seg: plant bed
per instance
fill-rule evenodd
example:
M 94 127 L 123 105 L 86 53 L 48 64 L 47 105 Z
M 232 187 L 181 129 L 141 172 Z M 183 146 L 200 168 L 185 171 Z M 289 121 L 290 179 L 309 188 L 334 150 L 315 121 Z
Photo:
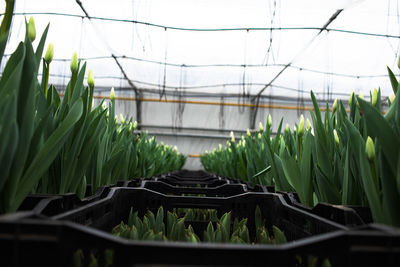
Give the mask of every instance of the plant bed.
M 352 227 L 359 225 L 369 224 L 373 222 L 371 212 L 369 208 L 367 207 L 351 205 L 335 205 L 323 202 L 319 203 L 313 208 L 303 205 L 295 192 L 287 192 L 279 191 L 276 193 L 282 194 L 287 202 L 288 203 L 300 209 L 307 211 L 311 213 L 347 226 Z
M 202 198 L 167 196 L 141 188 L 112 188 L 109 195 L 103 199 L 53 217 L 49 220 L 29 219 L 29 217 L 16 220 L 0 218 L 0 250 L 3 257 L 5 266 L 22 266 L 38 263 L 42 265 L 71 266 L 74 254 L 79 250 L 87 261 L 92 253 L 100 263 L 106 261 L 105 252 L 112 251 L 114 266 L 131 266 L 138 263 L 149 264 L 220 265 L 253 265 L 274 266 L 291 265 L 308 266 L 309 254 L 322 259 L 328 258 L 333 266 L 362 266 L 374 264 L 385 266 L 396 266 L 400 256 L 400 236 L 399 231 L 390 227 L 371 225 L 351 230 L 343 226 L 288 205 L 281 195 L 273 194 L 247 193 L 235 197 L 210 199 Z M 139 241 L 122 239 L 111 234 L 111 229 L 123 220 L 127 220 L 131 205 L 141 217 L 148 210 L 155 212 L 162 205 L 165 212 L 177 208 L 207 208 L 217 210 L 219 217 L 223 212 L 231 211 L 232 218 L 247 217 L 249 227 L 254 223 L 254 210 L 257 205 L 268 225 L 276 225 L 284 232 L 289 242 L 281 245 L 252 245 L 197 243 Z

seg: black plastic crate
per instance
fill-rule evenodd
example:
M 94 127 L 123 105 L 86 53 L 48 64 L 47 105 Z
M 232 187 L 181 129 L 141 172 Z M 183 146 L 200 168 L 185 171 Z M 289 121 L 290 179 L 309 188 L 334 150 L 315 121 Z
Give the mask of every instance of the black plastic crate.
M 245 184 L 251 191 L 256 192 L 262 192 L 275 193 L 275 186 L 273 185 L 268 185 L 252 184 L 246 181 L 243 181 L 239 179 L 231 178 L 223 176 L 218 176 L 222 179 L 229 180 L 230 184 Z
M 219 179 L 219 177 L 215 175 L 210 174 L 206 176 L 202 177 L 193 177 L 189 176 L 187 177 L 183 177 L 179 175 L 173 174 L 162 174 L 164 175 L 154 176 L 157 178 L 165 178 L 169 179 L 171 178 L 175 180 L 184 182 L 189 181 L 196 181 L 203 182 L 217 180 Z
M 166 243 L 158 242 L 147 242 L 124 240 L 101 231 L 70 222 L 27 220 L 14 224 L 1 221 L 0 255 L 4 266 L 71 266 L 73 253 L 80 249 L 84 251 L 91 251 L 101 260 L 105 250 L 112 250 L 114 254 L 114 266 L 136 266 L 136 264 L 156 264 L 160 266 L 182 265 L 187 266 L 205 265 L 214 266 L 296 266 L 296 255 L 312 255 L 322 257 L 329 257 L 333 266 L 398 266 L 399 260 L 399 234 L 386 232 L 372 226 L 368 229 L 357 229 L 350 231 L 337 231 L 302 240 L 281 245 L 240 245 L 218 244 L 197 244 L 177 242 Z M 306 261 L 303 266 L 308 266 Z
M 141 187 L 144 188 L 168 195 L 174 195 L 181 196 L 183 195 L 215 197 L 226 197 L 233 196 L 249 192 L 246 185 L 242 184 L 225 184 L 220 186 L 208 188 L 202 187 L 177 187 L 161 181 L 142 181 Z
M 279 191 L 276 193 L 282 194 L 286 201 L 290 204 L 300 209 L 311 213 L 347 226 L 351 227 L 368 224 L 372 223 L 373 221 L 370 209 L 368 207 L 347 205 L 335 205 L 327 203 L 318 203 L 315 207 L 311 208 L 304 205 L 300 202 L 298 195 L 294 192 L 287 192 Z
M 229 197 L 199 197 L 166 195 L 143 188 L 112 188 L 109 195 L 107 197 L 76 209 L 67 211 L 61 214 L 52 217 L 52 219 L 59 220 L 67 220 L 94 227 L 105 230 L 109 230 L 116 225 L 127 218 L 131 207 L 139 211 L 139 215 L 143 215 L 148 210 L 155 212 L 160 206 L 164 206 L 164 211 L 171 210 L 175 208 L 190 208 L 213 209 L 217 210 L 218 216 L 222 216 L 226 212 L 231 212 L 233 218 L 248 218 L 248 222 L 250 226 L 254 225 L 255 208 L 259 206 L 263 215 L 268 225 L 275 225 L 283 230 L 288 240 L 293 240 L 327 232 L 337 230 L 346 230 L 349 228 L 307 212 L 301 210 L 287 204 L 283 197 L 278 194 L 268 193 L 247 193 Z M 249 228 L 250 233 L 256 231 L 251 227 Z
M 217 177 L 213 177 L 209 179 L 203 180 L 192 180 L 178 179 L 174 177 L 168 176 L 162 177 L 164 176 L 160 177 L 154 177 L 151 179 L 155 181 L 159 181 L 175 186 L 198 187 L 215 187 L 220 186 L 226 184 L 230 184 L 230 180 L 224 179 Z
M 227 197 L 250 192 L 255 192 L 274 193 L 274 186 L 270 187 L 255 185 L 257 186 L 251 186 L 247 184 L 225 184 L 220 186 L 207 188 L 205 187 L 191 187 L 179 186 L 179 187 L 160 181 L 146 180 L 142 180 L 140 187 L 155 191 L 163 194 L 170 195 L 175 195 L 180 196 L 185 195 L 215 197 Z M 137 187 L 137 181 L 133 181 L 131 182 L 126 182 L 123 187 Z
M 177 171 L 168 173 L 168 175 L 181 178 L 187 179 L 191 179 L 200 180 L 215 176 L 214 174 L 201 170 L 196 171 L 184 170 L 179 170 L 181 171 Z
M 71 266 L 72 254 L 81 248 L 86 254 L 93 253 L 101 260 L 105 250 L 112 250 L 114 254 L 114 266 L 131 266 L 135 264 L 202 265 L 242 266 L 246 265 L 275 266 L 294 266 L 299 255 L 306 259 L 309 254 L 323 259 L 328 257 L 333 266 L 397 266 L 400 258 L 400 233 L 394 228 L 372 225 L 352 230 L 343 226 L 288 205 L 281 195 L 264 193 L 249 193 L 227 198 L 205 198 L 167 196 L 141 188 L 112 188 L 108 197 L 53 217 L 49 220 L 30 219 L 28 215 L 11 215 L 0 217 L 0 250 L 3 266 L 31 266 L 39 264 L 43 266 Z M 165 211 L 178 207 L 210 208 L 218 210 L 220 214 L 231 210 L 233 217 L 248 217 L 249 230 L 254 221 L 254 209 L 258 205 L 267 223 L 275 225 L 282 229 L 289 240 L 296 240 L 282 245 L 248 245 L 169 242 L 152 242 L 127 240 L 112 236 L 109 231 L 122 220 L 126 220 L 131 206 L 142 214 L 148 209 L 155 211 L 161 204 Z
M 202 179 L 194 178 L 184 178 L 178 177 L 171 175 L 163 175 L 157 178 L 172 179 L 176 181 L 183 182 L 203 182 L 201 183 L 212 182 L 217 180 L 221 180 L 220 178 L 216 176 L 212 176 L 206 177 Z
M 31 212 L 37 216 L 53 216 L 72 209 L 79 207 L 106 197 L 110 191 L 111 188 L 116 185 L 108 185 L 106 186 L 99 187 L 97 191 L 92 195 L 87 196 L 81 199 L 74 193 L 67 193 L 58 195 L 54 194 L 36 194 L 28 195 L 24 200 L 18 210 L 23 211 Z
M 79 208 L 53 217 L 52 219 L 73 221 L 80 224 L 94 227 L 108 232 L 122 220 L 126 222 L 131 206 L 135 210 L 139 211 L 139 216 L 143 216 L 147 210 L 156 212 L 159 207 L 163 206 L 165 212 L 177 208 L 192 208 L 213 209 L 217 211 L 219 218 L 223 213 L 231 211 L 232 218 L 248 218 L 248 226 L 250 237 L 253 241 L 255 234 L 255 207 L 259 206 L 269 228 L 274 225 L 280 228 L 285 234 L 286 238 L 290 241 L 308 237 L 337 230 L 347 230 L 347 228 L 311 214 L 303 212 L 284 203 L 282 197 L 276 194 L 260 193 L 247 193 L 232 197 L 220 198 L 198 197 L 186 197 L 165 195 L 144 189 L 140 188 L 121 188 L 113 190 L 108 198 L 90 204 L 85 207 Z M 202 235 L 202 231 L 206 228 L 208 222 L 190 222 L 195 229 L 196 234 Z

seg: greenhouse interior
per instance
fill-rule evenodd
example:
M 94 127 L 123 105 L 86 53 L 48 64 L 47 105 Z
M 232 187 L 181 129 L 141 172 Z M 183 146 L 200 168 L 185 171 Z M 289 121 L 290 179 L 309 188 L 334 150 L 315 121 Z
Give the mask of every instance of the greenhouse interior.
M 371 0 L 302 1 L 290 0 L 201 0 L 142 0 L 96 1 L 0 0 L 0 232 L 0 253 L 4 266 L 341 266 L 400 266 L 400 96 L 400 5 L 398 0 L 377 1 Z

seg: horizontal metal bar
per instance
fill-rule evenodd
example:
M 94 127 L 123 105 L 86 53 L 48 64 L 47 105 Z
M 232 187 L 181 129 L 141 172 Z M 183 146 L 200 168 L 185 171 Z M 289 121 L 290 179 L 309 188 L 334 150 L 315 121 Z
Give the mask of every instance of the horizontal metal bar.
M 180 137 L 199 138 L 214 139 L 227 140 L 231 137 L 228 136 L 222 135 L 216 135 L 198 134 L 179 133 L 172 133 L 152 132 L 148 132 L 148 135 L 153 136 L 161 136 Z M 139 130 L 137 133 L 140 134 Z
M 150 131 L 147 132 L 149 136 L 166 136 L 179 137 L 198 138 L 214 139 L 229 140 L 230 138 L 230 136 L 226 135 L 213 135 L 201 134 L 181 133 L 174 133 L 168 132 L 170 133 L 162 132 L 149 132 Z M 272 137 L 276 135 L 275 131 L 274 133 L 273 131 L 271 134 Z M 239 136 L 235 136 L 236 139 L 238 139 L 241 137 Z M 139 130 L 135 133 L 140 134 Z
M 247 130 L 233 129 L 226 129 L 208 128 L 188 127 L 177 127 L 170 125 L 158 125 L 142 124 L 138 124 L 143 128 L 155 128 L 164 129 L 181 130 L 198 131 L 202 131 L 219 132 L 230 133 L 231 131 L 235 133 L 246 133 Z M 249 131 L 254 132 L 254 130 L 251 130 Z

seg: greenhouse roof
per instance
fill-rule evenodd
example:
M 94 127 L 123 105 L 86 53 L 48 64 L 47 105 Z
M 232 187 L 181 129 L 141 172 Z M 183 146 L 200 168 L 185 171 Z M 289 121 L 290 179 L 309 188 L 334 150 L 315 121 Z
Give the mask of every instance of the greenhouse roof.
M 16 1 L 15 15 L 12 27 L 12 32 L 6 54 L 10 54 L 24 37 L 24 17 L 34 16 L 37 32 L 41 33 L 50 21 L 50 28 L 47 41 L 54 43 L 55 57 L 51 67 L 51 83 L 64 86 L 70 76 L 69 61 L 74 51 L 93 69 L 97 86 L 104 88 L 113 87 L 117 89 L 148 89 L 156 95 L 171 90 L 220 96 L 225 94 L 254 97 L 258 95 L 280 97 L 309 97 L 309 91 L 313 90 L 321 100 L 331 100 L 337 97 L 347 99 L 352 91 L 368 96 L 371 89 L 381 87 L 384 98 L 391 94 L 391 88 L 386 69 L 387 65 L 397 73 L 396 61 L 400 42 L 400 22 L 398 1 L 344 1 L 293 0 L 281 1 L 210 0 L 198 1 L 191 0 L 115 1 L 73 1 Z

